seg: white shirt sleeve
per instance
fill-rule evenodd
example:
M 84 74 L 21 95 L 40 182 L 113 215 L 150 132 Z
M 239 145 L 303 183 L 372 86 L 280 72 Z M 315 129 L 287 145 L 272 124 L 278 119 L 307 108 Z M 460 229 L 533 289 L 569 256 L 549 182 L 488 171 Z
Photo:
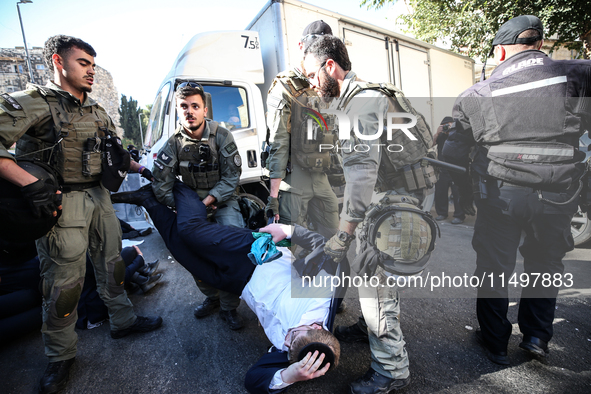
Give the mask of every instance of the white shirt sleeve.
M 272 390 L 277 390 L 282 389 L 291 385 L 292 383 L 284 383 L 281 377 L 281 372 L 285 370 L 285 368 L 277 371 L 274 375 L 269 385 L 269 389 Z

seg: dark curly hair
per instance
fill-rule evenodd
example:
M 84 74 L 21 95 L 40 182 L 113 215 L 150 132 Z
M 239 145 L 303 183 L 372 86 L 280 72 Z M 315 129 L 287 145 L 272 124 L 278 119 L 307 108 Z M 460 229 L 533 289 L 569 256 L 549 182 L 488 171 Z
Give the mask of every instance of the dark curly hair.
M 324 62 L 328 59 L 332 59 L 345 71 L 351 71 L 351 62 L 349 59 L 348 53 L 344 43 L 338 37 L 330 35 L 323 35 L 317 39 L 306 48 L 304 52 L 304 57 L 310 53 L 316 57 L 320 63 Z
M 75 47 L 85 52 L 91 56 L 96 57 L 96 53 L 91 45 L 80 39 L 74 37 L 63 35 L 56 35 L 51 37 L 45 42 L 44 49 L 44 57 L 46 65 L 47 65 L 52 73 L 54 70 L 52 58 L 53 54 L 58 54 L 64 59 L 73 47 Z

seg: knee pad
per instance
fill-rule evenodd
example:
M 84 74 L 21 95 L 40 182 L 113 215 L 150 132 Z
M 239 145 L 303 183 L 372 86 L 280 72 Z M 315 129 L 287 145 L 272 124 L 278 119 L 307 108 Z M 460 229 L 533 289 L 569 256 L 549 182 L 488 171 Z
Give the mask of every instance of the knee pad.
M 116 258 L 108 262 L 107 261 L 108 275 L 108 293 L 111 298 L 114 298 L 124 293 L 124 289 L 125 269 L 126 267 L 124 261 L 119 254 Z
M 50 330 L 54 330 L 64 328 L 70 325 L 75 324 L 77 317 L 76 311 L 83 286 L 84 278 L 78 278 L 75 282 L 61 286 L 55 286 L 49 300 L 49 311 L 46 323 Z

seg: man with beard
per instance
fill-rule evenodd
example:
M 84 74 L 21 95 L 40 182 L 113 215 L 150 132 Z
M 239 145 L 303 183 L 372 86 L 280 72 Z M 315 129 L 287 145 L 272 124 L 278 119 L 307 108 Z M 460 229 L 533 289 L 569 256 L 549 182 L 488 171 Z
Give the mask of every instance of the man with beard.
M 173 188 L 177 176 L 181 176 L 184 183 L 196 192 L 211 212 L 215 213 L 214 220 L 219 224 L 237 227 L 245 226 L 238 202 L 236 191 L 241 173 L 241 158 L 232 133 L 215 122 L 206 118 L 208 111 L 205 93 L 201 85 L 194 82 L 184 82 L 178 85 L 175 93 L 177 114 L 180 120 L 180 125 L 158 154 L 153 169 L 154 180 L 152 187 L 155 195 L 160 202 L 170 207 L 175 207 Z M 216 289 L 195 277 L 196 285 L 206 297 L 205 301 L 195 309 L 194 314 L 197 318 L 208 316 L 221 307 L 220 315 L 228 324 L 230 329 L 237 330 L 244 327 L 236 310 L 240 302 L 238 295 Z
M 162 324 L 161 317 L 137 317 L 124 289 L 125 265 L 121 257 L 121 230 L 107 190 L 102 184 L 100 152 L 89 151 L 86 146 L 89 140 L 100 145 L 100 137 L 116 136 L 114 124 L 103 108 L 88 96 L 94 82 L 96 53 L 90 45 L 77 38 L 57 34 L 45 42 L 44 56 L 46 63 L 53 72 L 54 79 L 44 86 L 29 84 L 26 91 L 0 95 L 0 176 L 21 187 L 22 195 L 37 215 L 57 216 L 61 209 L 61 215 L 57 223 L 46 235 L 36 241 L 41 271 L 41 290 L 43 298 L 43 320 L 42 333 L 49 364 L 41 380 L 39 391 L 43 393 L 56 393 L 66 386 L 70 368 L 74 362 L 77 350 L 77 336 L 74 330 L 77 317 L 77 305 L 84 283 L 87 250 L 93 263 L 100 295 L 108 307 L 112 338 L 117 339 L 134 332 L 152 331 Z M 53 187 L 21 169 L 7 150 L 16 140 L 16 158 L 35 160 L 45 163 L 60 175 L 63 181 L 61 194 L 55 193 Z M 83 153 L 98 153 L 99 160 L 83 161 Z M 132 168 L 139 169 L 139 164 L 135 163 Z
M 401 92 L 394 87 L 382 88 L 388 84 L 369 84 L 359 80 L 351 68 L 351 64 L 344 42 L 333 36 L 323 36 L 310 45 L 305 51 L 304 68 L 311 85 L 324 100 L 337 100 L 330 105 L 345 112 L 351 120 L 356 119 L 357 125 L 351 125 L 350 138 L 342 142 L 341 149 L 346 186 L 339 230 L 326 244 L 324 251 L 336 261 L 342 260 L 355 236 L 354 232 L 359 224 L 363 224 L 375 191 L 397 196 L 403 201 L 422 201 L 427 188 L 435 183 L 427 167 L 421 165 L 420 160 L 427 152 L 432 143 L 430 133 L 421 116 L 414 111 Z M 363 317 L 353 326 L 336 328 L 335 335 L 339 340 L 349 342 L 369 342 L 372 355 L 371 367 L 365 375 L 351 384 L 351 393 L 385 393 L 403 388 L 410 383 L 408 357 L 399 322 L 400 306 L 398 293 L 396 289 L 385 284 L 392 271 L 385 270 L 383 263 L 369 268 L 370 262 L 365 253 L 358 252 L 351 269 L 358 274 L 365 272 L 378 278 L 383 286 L 359 287 L 360 301 Z M 389 113 L 404 113 L 413 112 L 417 126 L 405 130 L 415 137 L 410 138 L 399 130 L 395 130 L 390 140 L 386 140 L 386 120 Z M 387 149 L 378 149 L 375 144 L 369 149 L 356 149 L 360 143 L 374 144 L 370 140 L 377 134 L 381 134 L 379 142 L 384 146 L 392 143 L 404 146 L 404 150 L 391 155 Z M 423 245 L 424 239 L 418 234 L 423 228 L 411 227 L 410 222 L 419 223 L 420 219 L 415 210 L 406 230 L 410 234 L 409 245 Z M 401 235 L 385 229 L 388 243 L 397 244 L 399 251 Z M 408 123 L 403 119 L 393 118 L 394 125 Z M 358 248 L 365 245 L 366 237 L 359 237 Z M 377 194 L 379 202 L 384 194 Z
M 318 232 L 329 239 L 338 230 L 338 200 L 330 184 L 325 170 L 330 164 L 330 150 L 319 155 L 318 148 L 322 141 L 315 141 L 317 146 L 312 147 L 312 141 L 305 141 L 306 109 L 317 96 L 300 69 L 295 68 L 279 73 L 271 84 L 267 100 L 267 123 L 269 130 L 269 157 L 266 164 L 270 179 L 270 196 L 266 211 L 271 212 L 280 223 L 305 225 L 311 221 Z M 302 55 L 305 47 L 322 35 L 332 35 L 332 29 L 322 19 L 309 24 L 304 30 L 299 45 Z M 329 143 L 334 145 L 334 138 Z M 305 143 L 306 152 L 302 151 Z

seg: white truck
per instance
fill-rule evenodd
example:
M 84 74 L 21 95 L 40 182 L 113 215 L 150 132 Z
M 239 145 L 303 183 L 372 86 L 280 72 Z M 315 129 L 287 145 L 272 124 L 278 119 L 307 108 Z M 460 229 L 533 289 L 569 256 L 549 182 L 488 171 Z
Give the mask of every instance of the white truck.
M 243 160 L 240 188 L 242 192 L 253 194 L 266 201 L 268 190 L 263 180 L 264 172 L 260 160 L 261 147 L 266 138 L 265 105 L 268 88 L 277 73 L 300 64 L 301 56 L 298 45 L 303 29 L 313 21 L 321 19 L 330 25 L 334 34 L 345 41 L 355 71 L 362 79 L 373 82 L 390 82 L 401 88 L 412 101 L 416 109 L 424 114 L 432 129 L 444 116 L 450 115 L 454 97 L 474 83 L 474 60 L 417 40 L 326 10 L 295 0 L 272 1 L 267 3 L 245 30 L 200 33 L 193 37 L 179 54 L 161 85 L 154 101 L 145 139 L 143 165 L 152 168 L 154 158 L 165 142 L 174 132 L 178 124 L 174 95 L 175 87 L 182 81 L 196 81 L 203 85 L 206 92 L 212 94 L 208 116 L 232 131 Z M 446 104 L 436 105 L 435 97 L 453 98 L 440 102 Z

